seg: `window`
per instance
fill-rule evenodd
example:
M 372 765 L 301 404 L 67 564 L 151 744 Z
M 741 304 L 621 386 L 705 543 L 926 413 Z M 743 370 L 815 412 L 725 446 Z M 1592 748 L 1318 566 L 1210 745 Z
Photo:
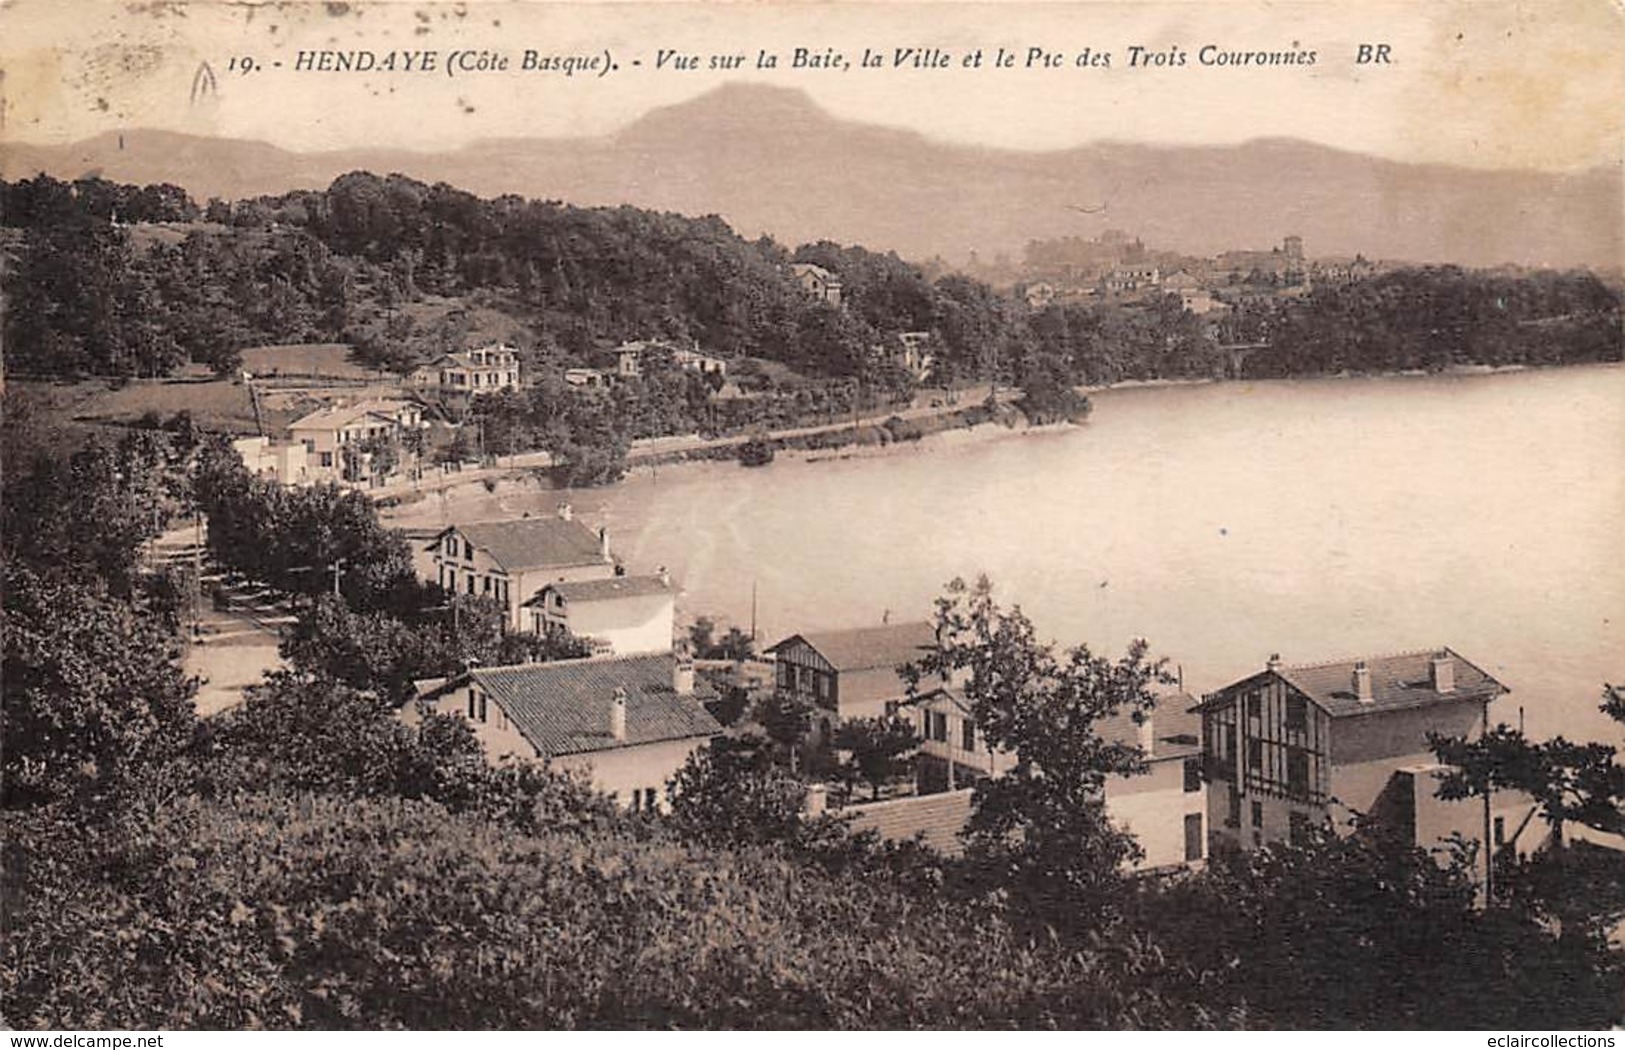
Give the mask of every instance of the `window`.
M 1240 795 L 1233 789 L 1229 796 L 1228 804 L 1227 827 L 1239 827 L 1241 820 L 1241 802 Z
M 1505 817 L 1498 816 L 1493 819 L 1493 842 L 1495 847 L 1502 847 L 1505 843 Z
M 1286 727 L 1289 731 L 1304 732 L 1307 728 L 1307 702 L 1302 696 L 1288 696 L 1286 703 Z
M 482 589 L 485 594 L 489 595 L 492 591 L 492 579 L 488 576 L 483 578 L 483 584 Z
M 473 720 L 476 715 L 476 698 L 475 691 L 471 689 L 468 694 L 467 699 L 467 716 L 469 720 Z
M 928 714 L 929 722 L 929 730 L 930 739 L 939 742 L 946 742 L 948 738 L 947 717 L 945 713 L 933 711 Z
M 1247 763 L 1250 770 L 1261 770 L 1263 765 L 1262 756 L 1263 752 L 1262 741 L 1258 739 L 1249 739 L 1247 743 Z
M 974 722 L 969 718 L 965 718 L 962 722 L 961 747 L 964 751 L 971 752 L 976 750 L 976 730 Z
M 459 540 L 453 535 L 448 535 L 444 542 L 444 549 L 448 556 L 455 557 L 458 552 L 459 546 Z
M 813 671 L 812 675 L 815 693 L 820 700 L 824 700 L 828 699 L 830 690 L 830 679 L 828 675 Z
M 488 722 L 488 699 L 486 694 L 480 693 L 478 697 L 478 720 L 482 723 Z
M 1262 695 L 1256 692 L 1247 694 L 1245 702 L 1246 714 L 1249 719 L 1257 720 L 1261 718 L 1262 710 Z
M 1307 752 L 1300 748 L 1289 748 L 1287 752 L 1287 775 L 1289 796 L 1305 800 L 1309 794 L 1309 762 Z
M 1184 821 L 1184 840 L 1185 844 L 1184 857 L 1186 863 L 1202 859 L 1204 850 L 1203 818 L 1201 813 L 1185 814 Z
M 470 571 L 466 577 L 466 593 L 473 596 L 476 592 L 476 576 Z
M 1263 807 L 1261 802 L 1255 801 L 1251 805 L 1251 825 L 1255 828 L 1261 828 L 1263 825 Z
M 474 548 L 471 541 L 464 540 L 464 554 L 466 560 L 471 561 L 474 559 Z
M 1294 811 L 1289 814 L 1289 842 L 1294 846 L 1302 846 L 1308 843 L 1308 817 L 1305 813 Z
M 1183 793 L 1193 793 L 1201 790 L 1203 781 L 1201 760 L 1197 758 L 1187 758 L 1183 764 Z

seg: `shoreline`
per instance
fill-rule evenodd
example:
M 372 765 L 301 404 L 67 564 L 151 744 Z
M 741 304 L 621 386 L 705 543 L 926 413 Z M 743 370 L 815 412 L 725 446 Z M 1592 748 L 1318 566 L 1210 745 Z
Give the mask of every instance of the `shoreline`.
M 1087 420 L 1031 424 L 1009 400 L 1000 400 L 1001 414 L 969 423 L 962 418 L 983 408 L 982 403 L 903 419 L 921 433 L 899 438 L 874 438 L 890 417 L 870 417 L 853 426 L 794 428 L 766 437 L 776 445 L 776 457 L 804 464 L 834 463 L 858 459 L 878 459 L 897 455 L 906 449 L 928 450 L 1030 434 L 1053 434 L 1087 424 Z M 1623 362 L 1597 362 L 1589 366 L 1461 365 L 1436 373 L 1417 370 L 1373 373 L 1353 373 L 1261 379 L 1173 378 L 1120 381 L 1116 383 L 1074 388 L 1088 397 L 1176 388 L 1355 380 L 1467 378 L 1564 370 L 1576 367 L 1625 367 Z M 447 503 L 493 494 L 498 488 L 516 486 L 543 491 L 567 492 L 572 490 L 552 485 L 544 464 L 526 464 L 493 468 L 478 468 L 416 488 L 371 494 L 385 520 L 395 516 L 391 513 L 442 495 Z M 707 440 L 685 435 L 653 438 L 629 451 L 626 475 L 609 487 L 626 483 L 643 473 L 669 469 L 728 464 L 742 470 L 771 470 L 773 463 L 748 468 L 737 462 L 737 448 L 756 436 L 742 434 Z M 660 448 L 660 443 L 701 442 L 690 447 Z

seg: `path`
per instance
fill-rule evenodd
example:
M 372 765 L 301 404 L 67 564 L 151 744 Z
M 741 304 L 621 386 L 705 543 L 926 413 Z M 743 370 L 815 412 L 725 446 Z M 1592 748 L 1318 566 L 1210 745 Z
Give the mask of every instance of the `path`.
M 268 591 L 245 583 L 234 583 L 211 564 L 199 543 L 200 526 L 189 524 L 158 536 L 149 546 L 149 556 L 155 565 L 178 565 L 201 570 L 195 610 L 196 625 L 182 660 L 185 672 L 200 679 L 195 701 L 198 715 L 207 717 L 241 704 L 245 688 L 259 683 L 265 673 L 284 667 L 278 648 L 282 629 L 296 621 L 283 602 Z M 223 600 L 217 605 L 212 596 L 218 592 Z
M 856 426 L 879 424 L 893 417 L 914 420 L 953 413 L 986 401 L 990 387 L 980 386 L 956 392 L 953 405 L 940 398 L 919 398 L 907 409 L 890 408 L 854 418 L 844 417 L 827 423 L 788 428 L 770 432 L 765 436 L 771 440 L 785 440 L 849 430 Z M 413 493 L 427 493 L 488 480 L 499 479 L 521 470 L 544 469 L 552 465 L 552 456 L 546 452 L 528 452 L 497 458 L 497 465 L 444 472 L 414 481 L 401 481 L 365 491 L 375 501 L 398 498 Z M 708 438 L 695 433 L 634 440 L 626 458 L 630 465 L 670 455 L 738 446 L 756 436 L 747 432 Z M 1007 404 L 1020 398 L 1020 390 L 1004 388 L 998 392 L 998 402 Z

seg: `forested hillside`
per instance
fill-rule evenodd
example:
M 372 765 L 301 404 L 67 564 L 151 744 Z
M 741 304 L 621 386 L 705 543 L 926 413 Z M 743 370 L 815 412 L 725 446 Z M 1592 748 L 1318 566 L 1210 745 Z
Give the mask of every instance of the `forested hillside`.
M 0 185 L 7 265 L 6 356 L 14 374 L 162 376 L 190 360 L 230 374 L 243 347 L 269 343 L 346 342 L 368 361 L 402 370 L 455 344 L 468 329 L 442 323 L 447 309 L 503 316 L 533 375 L 591 362 L 595 351 L 622 340 L 663 338 L 727 357 L 775 361 L 816 380 L 857 379 L 875 389 L 906 389 L 910 381 L 875 351 L 906 331 L 930 332 L 936 381 L 992 379 L 1021 386 L 1213 375 L 1225 371 L 1224 342 L 1267 341 L 1271 349 L 1246 365 L 1250 375 L 1295 375 L 1485 364 L 1548 364 L 1621 359 L 1620 292 L 1586 272 L 1480 273 L 1450 267 L 1394 271 L 1373 280 L 1317 287 L 1308 296 L 1252 300 L 1216 326 L 1183 311 L 1175 297 L 1067 302 L 1036 309 L 958 274 L 934 278 L 893 255 L 822 242 L 790 249 L 767 238 L 746 241 L 719 219 L 505 197 L 481 199 L 447 185 L 358 172 L 343 176 L 325 190 L 199 206 L 174 186 L 128 187 L 91 179 L 66 184 L 46 177 Z M 809 298 L 790 275 L 792 261 L 815 262 L 840 276 L 844 296 L 839 307 Z

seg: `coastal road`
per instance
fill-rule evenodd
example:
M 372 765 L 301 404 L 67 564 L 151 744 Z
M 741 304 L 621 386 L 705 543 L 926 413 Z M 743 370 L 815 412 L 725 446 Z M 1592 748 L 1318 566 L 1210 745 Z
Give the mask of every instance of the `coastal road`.
M 397 499 L 414 492 L 426 493 L 504 477 L 520 470 L 543 469 L 552 466 L 552 456 L 546 452 L 528 452 L 498 458 L 495 466 L 466 468 L 430 475 L 416 481 L 403 481 L 367 491 L 373 500 Z M 859 416 L 855 425 L 875 425 L 894 417 L 915 420 L 949 414 L 985 401 L 991 389 L 986 384 L 955 392 L 953 405 L 937 391 L 917 397 L 914 404 L 902 409 L 892 408 Z M 737 446 L 756 435 L 746 433 L 708 438 L 698 434 L 676 435 L 636 440 L 628 453 L 628 464 L 635 464 L 666 456 Z M 850 416 L 826 423 L 783 429 L 767 433 L 769 440 L 787 440 L 853 429 L 854 421 Z M 1020 390 L 1006 387 L 999 390 L 997 400 L 1003 405 L 1020 398 Z

